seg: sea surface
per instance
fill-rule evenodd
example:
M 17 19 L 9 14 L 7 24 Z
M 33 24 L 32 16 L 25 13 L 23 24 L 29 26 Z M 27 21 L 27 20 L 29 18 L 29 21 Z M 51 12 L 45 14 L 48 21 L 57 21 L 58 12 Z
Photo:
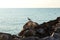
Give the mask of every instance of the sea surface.
M 40 24 L 44 22 L 48 22 L 48 21 L 56 19 L 58 17 L 60 17 L 60 8 L 0 8 L 0 32 L 8 33 L 17 35 L 23 28 L 23 25 L 29 20 L 27 18 L 29 17 L 31 20 Z

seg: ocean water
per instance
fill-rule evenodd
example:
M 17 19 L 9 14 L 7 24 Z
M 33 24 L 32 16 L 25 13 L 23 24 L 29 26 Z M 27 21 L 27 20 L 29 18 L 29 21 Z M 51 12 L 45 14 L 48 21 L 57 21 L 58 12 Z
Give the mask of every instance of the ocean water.
M 17 35 L 23 28 L 23 25 L 29 20 L 27 18 L 29 17 L 31 20 L 40 24 L 44 22 L 45 22 L 56 19 L 58 17 L 60 17 L 60 8 L 0 8 L 0 32 L 8 33 Z

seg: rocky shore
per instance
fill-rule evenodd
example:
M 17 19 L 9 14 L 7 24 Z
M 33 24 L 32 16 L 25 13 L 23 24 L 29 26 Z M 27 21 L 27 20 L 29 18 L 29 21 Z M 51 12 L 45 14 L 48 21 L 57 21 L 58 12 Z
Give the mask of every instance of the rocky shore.
M 41 23 L 43 24 L 37 24 L 39 23 L 32 21 L 29 17 L 28 19 L 29 21 L 24 25 L 22 30 L 21 31 L 18 35 L 17 37 L 17 35 L 13 35 L 6 33 L 4 33 L 0 32 L 0 40 L 60 40 L 60 17 L 57 17 L 55 20 L 51 20 L 47 22 Z

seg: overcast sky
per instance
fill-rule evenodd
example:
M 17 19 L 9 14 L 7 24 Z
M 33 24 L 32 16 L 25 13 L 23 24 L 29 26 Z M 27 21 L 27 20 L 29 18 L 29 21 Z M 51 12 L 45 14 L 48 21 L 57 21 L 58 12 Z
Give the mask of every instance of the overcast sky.
M 38 8 L 36 7 L 41 8 L 57 8 L 55 7 L 59 8 L 58 7 L 60 8 L 60 0 L 0 0 L 0 7 L 3 8 Z

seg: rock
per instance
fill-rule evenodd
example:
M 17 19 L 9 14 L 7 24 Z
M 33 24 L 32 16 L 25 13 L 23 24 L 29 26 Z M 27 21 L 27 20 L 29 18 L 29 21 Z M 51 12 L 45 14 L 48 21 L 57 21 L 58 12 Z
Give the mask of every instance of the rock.
M 23 38 L 18 37 L 20 36 L 12 35 L 12 40 L 21 40 Z
M 23 26 L 23 29 L 18 35 L 22 37 L 27 37 L 36 35 L 35 34 L 35 30 L 37 26 L 38 28 L 38 23 L 34 22 L 30 20 Z
M 11 38 L 11 34 L 5 33 L 1 33 L 0 31 L 0 40 L 11 40 L 12 36 Z
M 27 37 L 22 39 L 23 40 L 43 40 L 37 37 Z

